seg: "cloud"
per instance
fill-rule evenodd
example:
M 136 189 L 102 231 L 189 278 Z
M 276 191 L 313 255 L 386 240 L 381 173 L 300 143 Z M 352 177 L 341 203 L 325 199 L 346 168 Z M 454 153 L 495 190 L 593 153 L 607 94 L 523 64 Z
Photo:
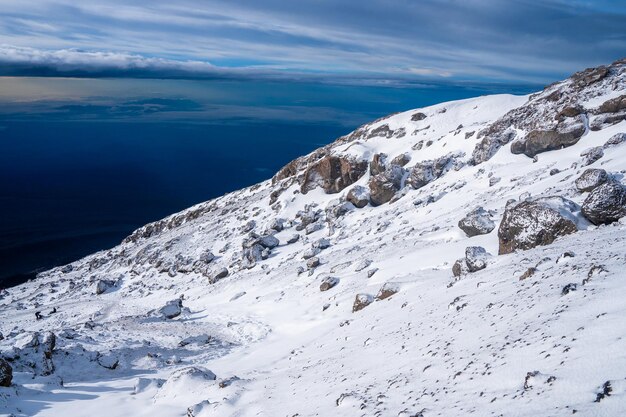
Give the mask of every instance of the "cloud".
M 371 0 L 364 2 L 349 0 L 304 0 L 293 2 L 278 0 L 244 0 L 236 2 L 221 0 L 182 0 L 175 2 L 154 0 L 144 7 L 119 0 L 100 1 L 39 0 L 35 6 L 32 2 L 5 0 L 0 25 L 0 37 L 8 44 L 40 51 L 39 66 L 49 65 L 60 70 L 79 60 L 77 67 L 94 70 L 99 66 L 108 70 L 141 72 L 153 68 L 190 73 L 215 73 L 226 76 L 243 67 L 249 72 L 343 74 L 398 78 L 410 76 L 416 79 L 492 80 L 526 82 L 548 82 L 582 68 L 615 60 L 626 51 L 626 5 L 608 1 L 523 0 L 514 2 L 490 0 L 422 0 L 418 2 L 403 0 Z

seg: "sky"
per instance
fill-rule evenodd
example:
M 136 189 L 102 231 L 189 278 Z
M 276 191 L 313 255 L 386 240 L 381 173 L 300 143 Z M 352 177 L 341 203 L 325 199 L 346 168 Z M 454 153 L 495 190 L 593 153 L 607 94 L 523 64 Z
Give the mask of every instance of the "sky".
M 0 75 L 214 79 L 247 78 L 307 80 L 346 83 L 383 84 L 423 82 L 492 82 L 526 84 L 546 84 L 584 68 L 611 62 L 626 55 L 626 2 L 614 0 L 533 0 L 498 1 L 490 0 L 290 0 L 153 0 L 149 2 L 74 0 L 0 0 Z

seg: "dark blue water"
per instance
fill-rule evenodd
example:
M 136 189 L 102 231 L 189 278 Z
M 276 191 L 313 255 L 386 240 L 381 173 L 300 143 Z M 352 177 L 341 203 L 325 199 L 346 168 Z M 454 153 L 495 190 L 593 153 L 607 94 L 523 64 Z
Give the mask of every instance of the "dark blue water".
M 0 78 L 0 287 L 16 284 L 34 276 L 35 272 L 70 262 L 95 251 L 114 246 L 136 228 L 192 205 L 267 179 L 286 163 L 349 132 L 362 123 L 389 113 L 449 100 L 503 91 L 503 87 L 441 87 L 399 88 L 267 83 L 200 82 L 145 80 L 88 80 L 4 79 Z M 504 92 L 527 92 L 522 89 L 504 88 Z

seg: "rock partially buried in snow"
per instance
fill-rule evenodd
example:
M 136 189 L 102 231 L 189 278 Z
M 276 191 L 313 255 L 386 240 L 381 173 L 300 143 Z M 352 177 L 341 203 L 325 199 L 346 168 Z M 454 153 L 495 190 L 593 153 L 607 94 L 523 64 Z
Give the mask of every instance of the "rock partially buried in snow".
M 605 149 L 619 145 L 626 142 L 626 133 L 617 133 L 608 139 L 603 146 L 604 150 Z
M 573 202 L 557 196 L 541 198 L 514 203 L 509 203 L 506 207 L 503 218 L 498 231 L 499 243 L 499 254 L 507 254 L 519 249 L 526 250 L 538 246 L 551 244 L 558 237 L 574 233 L 578 230 L 578 221 L 577 214 L 579 207 Z
M 119 364 L 119 358 L 115 355 L 111 353 L 107 354 L 98 354 L 97 361 L 99 365 L 103 367 L 108 369 L 113 370 L 117 368 Z
M 464 218 L 459 221 L 458 225 L 465 233 L 469 237 L 491 233 L 490 232 L 496 227 L 488 212 L 481 207 L 479 207 L 466 215 Z
M 222 279 L 227 277 L 229 274 L 228 268 L 222 267 L 211 275 L 209 278 L 209 284 L 213 284 Z
M 325 277 L 320 285 L 320 291 L 324 292 L 334 287 L 339 283 L 339 279 L 335 277 Z
M 369 267 L 372 263 L 372 261 L 368 259 L 364 259 L 364 260 L 358 262 L 355 266 L 355 272 L 359 272 Z
M 162 316 L 168 319 L 172 319 L 180 315 L 182 311 L 183 304 L 181 299 L 176 299 L 168 302 L 159 311 Z
M 365 187 L 358 185 L 352 188 L 348 193 L 346 197 L 346 200 L 351 203 L 358 208 L 363 208 L 369 204 L 370 196 L 369 190 Z
M 0 387 L 10 387 L 12 382 L 13 376 L 13 371 L 11 365 L 5 359 L 0 357 Z
M 368 294 L 357 294 L 355 298 L 355 300 L 353 304 L 352 312 L 356 312 L 361 310 L 369 305 L 374 301 L 374 297 Z
M 587 192 L 592 190 L 598 186 L 608 181 L 609 177 L 606 171 L 602 169 L 587 169 L 576 179 L 575 184 L 577 189 L 581 192 Z
M 376 300 L 383 300 L 389 298 L 399 292 L 400 288 L 399 284 L 391 282 L 388 282 L 384 284 L 383 285 L 376 296 Z
M 588 220 L 597 225 L 613 223 L 626 215 L 626 189 L 619 182 L 608 182 L 593 189 L 582 204 L 582 213 Z

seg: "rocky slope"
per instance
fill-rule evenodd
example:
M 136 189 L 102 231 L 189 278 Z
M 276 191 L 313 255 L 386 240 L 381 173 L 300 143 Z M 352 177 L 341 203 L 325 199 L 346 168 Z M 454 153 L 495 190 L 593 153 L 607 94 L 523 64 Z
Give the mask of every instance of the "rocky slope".
M 325 147 L 291 162 L 270 180 L 199 205 L 139 229 L 117 247 L 40 275 L 36 280 L 0 294 L 0 413 L 18 416 L 99 415 L 194 416 L 498 416 L 625 415 L 626 404 L 626 282 L 622 278 L 626 260 L 626 133 L 626 59 L 607 66 L 586 70 L 530 96 L 491 96 L 446 103 L 393 115 L 368 124 Z

